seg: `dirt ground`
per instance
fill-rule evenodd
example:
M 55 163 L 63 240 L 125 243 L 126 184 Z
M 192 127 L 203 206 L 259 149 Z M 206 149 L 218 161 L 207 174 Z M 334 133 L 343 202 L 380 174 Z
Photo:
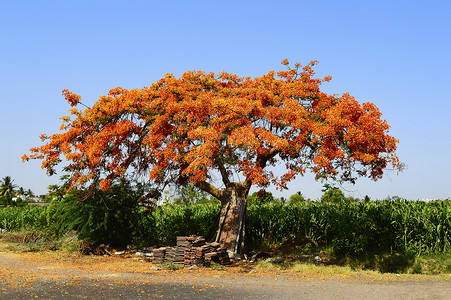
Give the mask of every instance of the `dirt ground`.
M 223 270 L 206 269 L 190 270 L 150 270 L 152 264 L 139 261 L 133 258 L 101 256 L 87 256 L 69 255 L 56 252 L 36 253 L 15 253 L 7 251 L 0 251 L 0 299 L 250 299 L 426 299 L 451 299 L 451 276 L 422 276 L 349 272 L 345 273 L 329 273 L 326 268 L 315 270 L 298 271 L 260 268 L 254 268 L 247 265 L 228 267 Z

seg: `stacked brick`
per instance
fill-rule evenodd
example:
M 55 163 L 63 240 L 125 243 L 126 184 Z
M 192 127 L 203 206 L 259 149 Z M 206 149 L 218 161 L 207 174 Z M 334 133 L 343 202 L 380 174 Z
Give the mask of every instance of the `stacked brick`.
M 189 267 L 190 266 L 195 265 L 199 267 L 203 266 L 204 262 L 204 257 L 202 247 L 205 246 L 206 242 L 205 238 L 199 236 L 191 235 L 193 236 L 186 237 L 185 243 L 184 256 L 184 263 L 185 267 Z
M 212 243 L 211 242 L 209 251 L 207 251 L 204 255 L 204 263 L 205 267 L 210 267 L 212 261 L 213 262 L 218 263 L 222 265 L 227 265 L 231 264 L 231 262 L 228 254 L 226 250 L 227 249 L 224 249 L 219 247 L 219 243 Z
M 175 261 L 176 253 L 176 247 L 166 247 L 165 258 L 165 260 L 169 260 L 173 262 Z
M 187 244 L 187 238 L 189 237 L 182 236 L 178 236 L 175 250 L 175 254 L 173 262 L 177 264 L 183 265 L 184 263 L 184 256 L 185 248 Z
M 186 267 L 194 266 L 201 267 L 209 267 L 213 261 L 214 262 L 224 265 L 232 264 L 226 250 L 221 248 L 219 243 L 207 243 L 204 237 L 192 235 L 193 236 L 178 236 L 176 247 L 159 248 L 154 250 L 152 262 L 158 264 L 162 263 L 167 260 L 171 260 L 173 263 L 183 265 Z
M 161 264 L 165 262 L 166 254 L 166 248 L 164 247 L 160 247 L 162 248 L 154 249 L 153 252 L 152 263 L 157 264 Z

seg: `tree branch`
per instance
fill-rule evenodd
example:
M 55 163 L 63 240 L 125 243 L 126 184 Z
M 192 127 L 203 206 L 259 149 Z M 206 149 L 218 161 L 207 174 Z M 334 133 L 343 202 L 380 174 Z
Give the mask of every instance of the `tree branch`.
M 198 181 L 200 182 L 197 182 L 193 185 L 200 189 L 208 193 L 218 199 L 220 199 L 223 192 L 211 184 L 207 182 L 203 181 Z
M 219 170 L 221 174 L 222 180 L 225 186 L 228 187 L 229 187 L 231 183 L 226 169 L 223 163 L 219 157 L 216 157 L 215 160 L 216 165 L 217 165 Z
M 272 149 L 268 154 L 259 156 L 256 161 L 256 165 L 262 168 L 263 170 L 266 166 L 266 163 L 282 151 L 278 150 Z M 244 180 L 246 181 L 241 182 L 241 185 L 245 194 L 247 195 L 252 185 L 252 181 L 249 179 Z
M 257 157 L 256 164 L 263 169 L 266 167 L 266 163 L 271 159 L 275 157 L 275 156 L 281 152 L 282 151 L 278 150 L 272 149 L 268 154 Z

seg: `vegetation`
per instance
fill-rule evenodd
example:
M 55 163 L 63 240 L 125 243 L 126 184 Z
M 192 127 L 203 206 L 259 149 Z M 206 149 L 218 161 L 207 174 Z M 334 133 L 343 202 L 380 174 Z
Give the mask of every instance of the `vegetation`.
M 13 181 L 10 176 L 5 176 L 0 182 L 0 199 L 2 200 L 2 204 L 8 206 L 10 205 L 15 192 L 15 188 L 17 188 L 17 186 L 13 184 Z
M 18 186 L 13 183 L 14 181 L 10 176 L 6 176 L 0 180 L 0 207 L 15 206 L 23 206 L 27 205 L 30 201 L 34 201 L 35 195 L 30 189 L 26 190 L 22 187 Z
M 423 255 L 449 253 L 451 249 L 451 200 L 426 202 L 401 200 L 368 201 L 326 201 L 323 196 L 322 201 L 311 201 L 288 203 L 275 199 L 269 202 L 251 202 L 247 209 L 246 227 L 248 239 L 247 249 L 307 252 L 322 249 L 327 249 L 337 256 L 361 256 L 385 253 L 399 253 L 409 255 Z M 72 230 L 78 231 L 79 237 L 93 242 L 120 245 L 124 246 L 131 243 L 146 244 L 158 243 L 168 245 L 174 245 L 176 235 L 187 235 L 191 234 L 208 235 L 218 215 L 220 204 L 216 202 L 193 204 L 174 204 L 168 203 L 149 209 L 144 207 L 136 200 L 141 192 L 130 186 L 113 185 L 111 190 L 101 192 L 92 197 L 79 201 L 80 195 L 70 194 L 61 198 L 55 198 L 48 207 L 27 206 L 23 207 L 10 207 L 0 209 L 0 227 L 10 231 L 15 230 L 43 230 L 59 237 Z M 98 201 L 102 201 L 103 205 L 97 205 Z
M 246 221 L 247 251 L 267 251 L 289 255 L 308 255 L 312 259 L 312 254 L 322 251 L 328 255 L 333 263 L 346 264 L 354 268 L 379 270 L 384 272 L 437 273 L 451 271 L 451 200 L 425 202 L 404 200 L 399 198 L 377 201 L 346 198 L 340 190 L 329 186 L 319 201 L 296 201 L 284 202 L 263 191 L 257 192 L 249 197 Z M 110 244 L 120 248 L 129 245 L 141 246 L 160 245 L 175 245 L 177 235 L 197 234 L 213 238 L 214 225 L 221 207 L 217 199 L 205 199 L 200 193 L 198 200 L 169 202 L 156 206 L 143 205 L 141 196 L 146 194 L 148 188 L 140 185 L 134 186 L 123 183 L 114 183 L 109 191 L 99 191 L 94 195 L 87 192 L 73 191 L 66 195 L 55 190 L 49 206 L 4 207 L 0 209 L 0 227 L 9 231 L 43 232 L 28 235 L 32 237 L 40 237 L 38 246 L 30 244 L 28 248 L 33 247 L 37 249 L 44 244 L 56 249 L 62 246 L 55 242 L 47 242 L 48 237 L 59 241 L 71 232 L 76 231 L 78 238 L 97 244 Z M 192 189 L 179 193 L 184 195 Z
M 306 200 L 303 196 L 301 192 L 300 191 L 295 194 L 294 194 L 289 197 L 289 201 L 291 204 L 302 203 L 300 202 L 305 202 Z
M 123 246 L 146 239 L 152 231 L 154 227 L 145 213 L 141 206 L 139 206 L 141 197 L 145 190 L 145 186 L 133 186 L 123 183 L 121 184 L 113 184 L 110 190 L 106 191 L 97 191 L 93 194 L 86 191 L 73 191 L 61 197 L 56 197 L 46 209 L 47 219 L 47 228 L 50 233 L 56 237 L 60 237 L 71 230 L 75 230 L 80 238 L 92 243 L 103 244 L 110 244 L 116 246 Z
M 274 249 L 284 246 L 295 246 L 289 250 L 320 248 L 331 249 L 335 255 L 342 256 L 350 255 L 355 256 L 361 256 L 378 253 L 399 253 L 415 255 L 451 252 L 451 200 L 427 202 L 402 200 L 390 201 L 381 201 L 360 202 L 346 201 L 339 203 L 328 201 L 289 204 L 276 202 L 263 205 L 248 207 L 248 227 L 249 246 L 253 245 L 257 249 L 265 246 Z
M 29 205 L 24 207 L 10 207 L 0 208 L 0 228 L 9 231 L 32 230 L 44 230 L 47 228 L 46 211 L 46 207 L 33 206 Z
M 382 177 L 384 171 L 388 166 L 400 170 L 402 166 L 395 153 L 398 141 L 388 134 L 389 126 L 376 106 L 370 103 L 361 104 L 348 94 L 330 95 L 320 91 L 320 85 L 331 80 L 330 76 L 320 79 L 314 78 L 314 62 L 302 67 L 299 63 L 290 69 L 288 59 L 282 62 L 289 70 L 269 73 L 257 78 L 243 77 L 223 72 L 219 74 L 199 72 L 186 72 L 179 79 L 170 74 L 148 87 L 129 91 L 120 87 L 110 90 L 107 96 L 101 96 L 94 105 L 83 110 L 71 109 L 72 118 L 63 116 L 62 133 L 41 136 L 45 144 L 31 150 L 31 155 L 23 155 L 23 160 L 41 159 L 49 174 L 54 174 L 54 167 L 64 161 L 69 164 L 63 169 L 70 174 L 71 187 L 89 186 L 92 191 L 109 189 L 114 178 L 127 178 L 145 174 L 152 186 L 182 185 L 191 184 L 221 201 L 220 216 L 215 239 L 230 251 L 238 255 L 242 252 L 244 244 L 244 224 L 248 193 L 253 185 L 265 187 L 271 184 L 283 189 L 289 181 L 310 169 L 318 179 L 332 178 L 341 181 L 354 182 L 359 175 L 376 180 Z M 81 97 L 65 89 L 63 93 L 71 106 L 79 105 Z M 285 165 L 286 169 L 278 178 L 267 167 L 278 164 Z M 219 180 L 215 180 L 211 173 L 218 174 Z

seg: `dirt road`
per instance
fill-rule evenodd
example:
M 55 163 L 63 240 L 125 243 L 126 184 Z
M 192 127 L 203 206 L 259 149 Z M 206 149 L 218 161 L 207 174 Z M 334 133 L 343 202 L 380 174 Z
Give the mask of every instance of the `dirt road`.
M 345 274 L 334 274 L 276 270 L 272 269 L 250 269 L 242 266 L 229 268 L 225 270 L 212 270 L 208 269 L 171 271 L 167 270 L 150 270 L 151 264 L 139 262 L 131 258 L 64 256 L 60 254 L 22 253 L 0 252 L 0 299 L 250 299 L 422 299 L 451 299 L 451 278 L 396 275 L 369 276 L 357 273 Z

